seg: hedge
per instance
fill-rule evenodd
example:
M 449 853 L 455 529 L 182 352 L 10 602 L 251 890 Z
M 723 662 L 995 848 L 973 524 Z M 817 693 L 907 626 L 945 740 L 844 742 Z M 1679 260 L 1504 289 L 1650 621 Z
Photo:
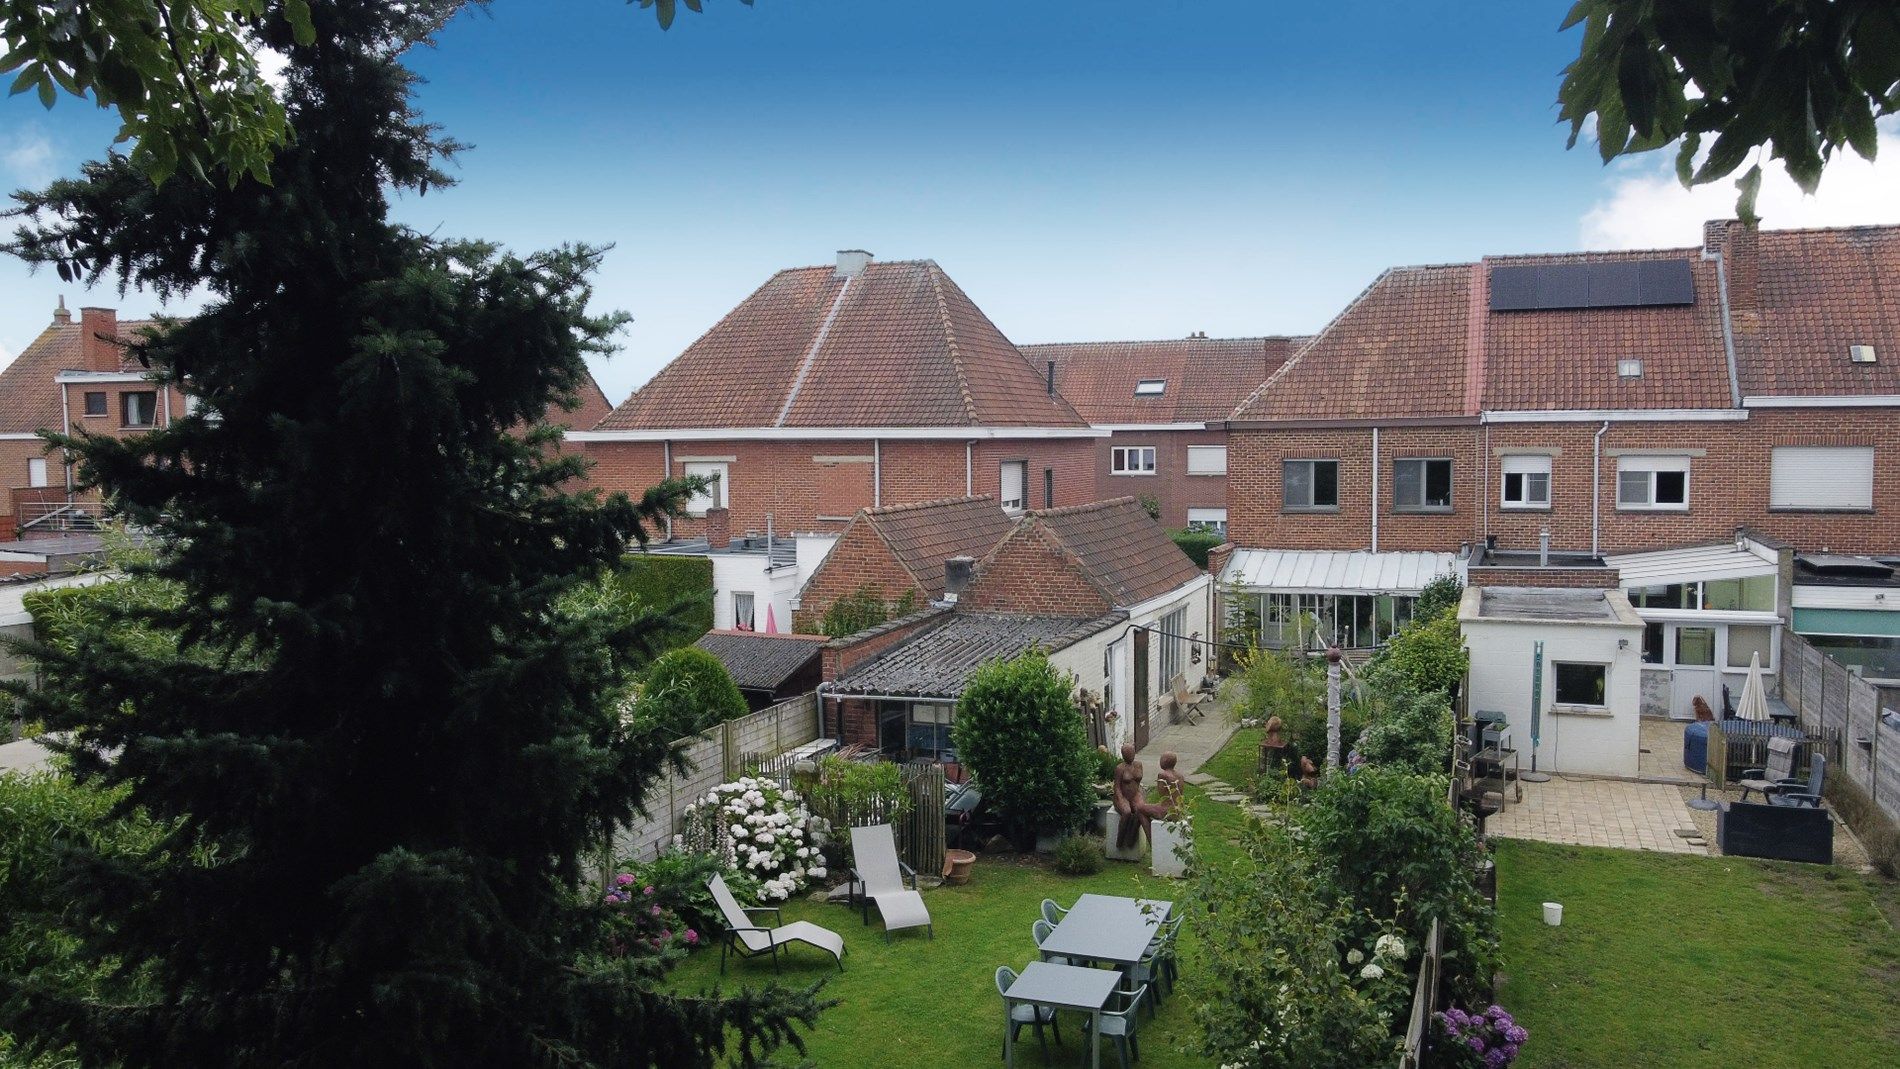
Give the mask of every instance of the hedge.
M 708 557 L 640 554 L 628 554 L 609 580 L 618 588 L 649 607 L 666 607 L 690 598 L 690 603 L 681 607 L 685 629 L 677 645 L 688 646 L 713 628 L 713 564 Z

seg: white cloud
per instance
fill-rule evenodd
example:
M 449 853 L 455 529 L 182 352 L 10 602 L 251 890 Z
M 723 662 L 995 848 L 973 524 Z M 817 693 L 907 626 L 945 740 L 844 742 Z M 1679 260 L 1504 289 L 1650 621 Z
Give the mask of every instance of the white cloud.
M 56 177 L 53 146 L 49 138 L 38 129 L 27 129 L 10 135 L 0 135 L 0 169 L 4 170 L 7 179 L 15 187 L 42 187 Z
M 1606 178 L 1605 193 L 1580 221 L 1581 248 L 1592 249 L 1677 247 L 1699 245 L 1705 220 L 1734 217 L 1737 191 L 1731 178 L 1685 190 L 1674 177 L 1673 152 L 1666 150 L 1649 158 L 1636 158 L 1613 167 Z M 1825 171 L 1817 194 L 1804 194 L 1776 161 L 1766 161 L 1756 210 L 1765 228 L 1786 228 L 1900 223 L 1900 125 L 1882 124 L 1876 162 L 1870 163 L 1851 152 L 1836 156 Z

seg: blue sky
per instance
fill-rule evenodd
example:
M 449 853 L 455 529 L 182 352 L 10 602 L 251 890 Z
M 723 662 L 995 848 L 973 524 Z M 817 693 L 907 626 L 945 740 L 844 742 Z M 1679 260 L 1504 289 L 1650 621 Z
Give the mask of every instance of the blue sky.
M 1671 186 L 1654 161 L 1603 168 L 1588 145 L 1566 152 L 1553 97 L 1577 37 L 1557 32 L 1566 0 L 1281 4 L 1247 0 L 759 0 L 756 8 L 719 0 L 661 34 L 649 14 L 615 0 L 498 0 L 452 24 L 435 49 L 415 54 L 424 113 L 476 148 L 459 161 L 459 187 L 400 202 L 398 216 L 426 231 L 494 239 L 524 250 L 571 241 L 614 244 L 598 282 L 597 304 L 633 314 L 623 352 L 595 368 L 611 400 L 618 401 L 779 268 L 829 261 L 837 248 L 863 247 L 883 258 L 935 258 L 1016 342 L 1314 332 L 1388 264 L 1466 260 L 1488 253 L 1692 242 L 1703 217 L 1726 214 L 1733 193 L 1725 186 L 1692 198 Z M 0 180 L 13 187 L 68 172 L 111 141 L 110 118 L 73 99 L 45 112 L 29 96 L 0 101 Z M 44 324 L 58 294 L 143 315 L 156 305 L 146 294 L 86 293 L 8 259 L 0 263 L 0 349 L 17 353 Z M 1825 184 L 1820 202 L 1765 193 L 1767 222 L 1900 222 L 1894 168 Z

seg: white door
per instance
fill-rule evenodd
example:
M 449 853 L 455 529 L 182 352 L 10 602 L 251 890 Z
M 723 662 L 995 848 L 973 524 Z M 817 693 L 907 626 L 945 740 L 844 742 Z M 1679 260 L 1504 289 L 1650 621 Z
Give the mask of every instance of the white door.
M 30 487 L 44 487 L 48 485 L 48 470 L 46 457 L 35 457 L 28 460 Z
M 1666 637 L 1675 666 L 1672 675 L 1671 718 L 1683 720 L 1694 720 L 1694 699 L 1700 696 L 1718 717 L 1722 708 L 1720 671 L 1716 666 L 1717 627 L 1711 626 L 1678 625 L 1670 625 Z

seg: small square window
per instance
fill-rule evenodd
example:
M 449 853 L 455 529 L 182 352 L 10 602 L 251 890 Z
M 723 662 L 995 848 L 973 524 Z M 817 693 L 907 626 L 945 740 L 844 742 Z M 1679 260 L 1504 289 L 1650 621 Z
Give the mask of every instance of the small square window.
M 1401 459 L 1394 462 L 1394 508 L 1399 511 L 1446 511 L 1452 509 L 1452 461 L 1448 459 Z
M 1601 707 L 1606 705 L 1607 666 L 1602 664 L 1566 663 L 1556 661 L 1554 665 L 1555 679 L 1555 702 L 1560 705 Z
M 1617 370 L 1619 377 L 1626 378 L 1640 378 L 1643 374 L 1643 361 L 1639 359 L 1623 359 L 1618 361 Z
M 156 417 L 156 391 L 128 391 L 121 394 L 122 424 L 126 427 L 152 427 Z
M 1617 506 L 1627 510 L 1686 510 L 1688 505 L 1689 458 L 1684 456 L 1628 456 L 1619 461 L 1617 488 Z
M 1120 475 L 1153 475 L 1156 470 L 1156 448 L 1151 446 L 1132 446 L 1112 448 L 1111 467 L 1112 473 Z
M 108 415 L 109 407 L 107 394 L 103 391 L 87 391 L 84 395 L 84 415 L 90 417 L 102 417 Z
M 1283 508 L 1290 510 L 1335 510 L 1338 506 L 1338 462 L 1334 460 L 1288 460 L 1283 463 Z
M 1500 496 L 1501 507 L 1507 509 L 1546 509 L 1550 507 L 1551 458 L 1546 455 L 1514 455 L 1502 457 L 1502 482 Z
M 737 630 L 750 631 L 755 630 L 755 602 L 753 593 L 734 591 L 733 596 L 733 628 Z
M 1166 379 L 1146 379 L 1138 381 L 1134 392 L 1136 396 L 1160 396 L 1165 392 Z

